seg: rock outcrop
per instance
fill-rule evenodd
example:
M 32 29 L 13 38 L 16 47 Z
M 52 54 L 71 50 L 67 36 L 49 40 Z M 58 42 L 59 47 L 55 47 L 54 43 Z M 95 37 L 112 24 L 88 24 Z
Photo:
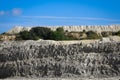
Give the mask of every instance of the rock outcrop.
M 120 30 L 120 25 L 105 25 L 107 26 L 99 25 L 92 25 L 94 26 L 90 25 L 85 25 L 83 26 L 56 26 L 50 27 L 52 26 L 48 27 L 52 29 L 50 30 L 55 30 L 59 27 L 63 27 L 64 30 L 69 32 L 73 31 L 74 32 L 79 32 L 84 30 L 87 31 L 92 31 L 90 30 L 100 33 L 106 31 L 108 31 L 115 32 Z
M 49 28 L 54 31 L 55 30 L 59 27 L 63 27 L 64 30 L 69 32 L 73 32 L 71 31 L 75 32 L 79 32 L 85 30 L 86 31 L 90 31 L 90 30 L 100 33 L 104 31 L 116 32 L 120 30 L 120 25 L 111 25 L 101 26 L 103 25 L 97 26 L 98 25 L 91 26 L 87 25 L 89 26 L 46 26 Z M 24 30 L 28 31 L 33 27 L 25 27 L 17 26 L 15 27 L 11 30 L 6 33 L 13 34 L 21 32 L 19 31 L 24 31 Z
M 30 27 L 25 27 L 19 26 L 15 26 L 15 27 L 7 32 L 6 33 L 10 34 L 14 34 L 18 33 L 22 31 L 28 31 L 32 28 Z
M 49 78 L 60 77 L 68 78 L 66 77 L 101 77 L 99 78 L 106 77 L 113 77 L 120 76 L 120 42 L 111 41 L 109 42 L 99 41 L 99 40 L 87 43 L 80 42 L 76 43 L 68 44 L 63 44 L 62 42 L 58 44 L 57 45 L 55 41 L 47 41 L 42 40 L 38 41 L 13 41 L 9 42 L 3 41 L 5 42 L 0 42 L 0 78 L 4 78 L 17 76 L 22 77 L 45 77 Z

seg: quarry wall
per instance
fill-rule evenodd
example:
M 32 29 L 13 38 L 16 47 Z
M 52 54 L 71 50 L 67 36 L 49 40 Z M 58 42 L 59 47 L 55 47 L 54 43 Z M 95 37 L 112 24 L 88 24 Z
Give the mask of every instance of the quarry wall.
M 120 30 L 120 25 L 108 25 L 104 26 L 100 25 L 96 26 L 98 25 L 91 26 L 93 25 L 89 26 L 88 24 L 88 26 L 86 25 L 84 26 L 44 26 L 47 27 L 54 31 L 55 30 L 59 27 L 64 27 L 62 28 L 66 31 L 72 32 L 71 31 L 75 32 L 79 32 L 85 30 L 86 31 L 90 31 L 90 30 L 100 33 L 104 31 L 107 31 L 116 32 Z M 7 32 L 8 33 L 13 34 L 21 32 L 19 31 L 24 31 L 25 30 L 29 31 L 32 27 L 25 27 L 19 26 L 15 26 L 15 27 Z
M 57 42 L 53 41 L 14 41 L 8 42 L 10 41 L 3 41 L 5 42 L 0 42 L 0 78 L 5 78 L 17 76 L 22 77 L 46 77 L 50 78 L 59 77 L 67 78 L 74 77 L 98 77 L 102 78 L 103 77 L 113 77 L 120 76 L 120 42 L 104 42 L 96 41 L 87 43 L 78 42 L 80 43 L 64 44 L 54 44 Z

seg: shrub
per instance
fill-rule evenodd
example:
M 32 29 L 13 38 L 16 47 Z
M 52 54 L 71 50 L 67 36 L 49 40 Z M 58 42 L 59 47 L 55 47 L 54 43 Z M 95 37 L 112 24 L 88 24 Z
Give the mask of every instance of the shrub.
M 101 32 L 101 33 L 103 37 L 107 37 L 113 34 L 111 33 L 113 32 Z
M 119 31 L 115 33 L 115 35 L 120 36 L 120 31 Z
M 30 32 L 26 31 L 22 31 L 24 32 L 20 32 L 20 37 L 25 40 L 26 40 L 30 39 L 31 35 L 30 36 Z
M 63 28 L 59 27 L 61 28 L 57 28 L 56 31 L 51 31 L 49 35 L 49 39 L 56 40 L 65 40 L 66 38 L 65 37 Z
M 75 40 L 77 39 L 72 36 L 68 34 L 70 33 L 68 32 L 67 31 L 68 35 L 65 35 L 65 32 L 63 28 L 61 27 L 57 28 L 56 31 L 52 31 L 50 28 L 42 27 L 35 27 L 33 28 L 29 31 L 23 31 L 18 34 L 17 39 L 18 40 L 38 40 L 39 38 L 47 40 Z M 102 37 L 100 36 L 95 32 L 91 31 L 86 32 L 85 29 L 83 32 L 79 32 L 79 34 L 86 34 L 87 36 L 88 37 L 83 39 L 99 39 Z
M 22 31 L 22 33 L 21 31 L 17 37 L 17 40 L 38 40 L 40 38 L 38 37 L 33 33 L 26 31 Z
M 100 39 L 102 37 L 100 36 L 95 32 L 93 31 L 88 31 L 87 33 L 86 31 L 87 37 L 87 39 Z
M 42 27 L 35 27 L 31 29 L 30 32 L 33 33 L 38 37 L 44 39 L 48 39 L 49 38 L 48 34 L 49 35 L 51 31 L 50 28 Z

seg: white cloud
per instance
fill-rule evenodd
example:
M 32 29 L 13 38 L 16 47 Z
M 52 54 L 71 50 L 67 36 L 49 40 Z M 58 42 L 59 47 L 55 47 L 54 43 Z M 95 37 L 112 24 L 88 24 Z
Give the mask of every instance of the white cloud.
M 0 11 L 0 15 L 4 15 L 6 13 L 4 11 Z
M 79 20 L 91 20 L 104 21 L 120 21 L 120 20 L 114 19 L 105 18 L 101 18 L 87 17 L 64 17 L 50 16 L 21 16 L 24 18 L 39 18 L 43 19 L 41 18 L 46 19 L 68 19 L 72 20 L 70 19 Z
M 15 8 L 13 9 L 12 10 L 12 14 L 15 15 L 15 16 L 20 15 L 22 14 L 22 10 L 19 8 Z
M 22 9 L 18 8 L 13 8 L 12 10 L 4 11 L 5 10 L 0 11 L 0 16 L 6 15 L 10 15 L 17 16 L 22 14 Z

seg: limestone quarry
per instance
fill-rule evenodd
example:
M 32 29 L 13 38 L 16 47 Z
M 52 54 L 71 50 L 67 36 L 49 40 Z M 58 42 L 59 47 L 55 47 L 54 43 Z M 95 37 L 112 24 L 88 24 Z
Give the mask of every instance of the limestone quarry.
M 86 80 L 120 80 L 120 37 L 116 36 L 110 36 L 105 38 L 94 40 L 87 40 L 67 41 L 63 41 L 43 40 L 42 39 L 35 41 L 31 40 L 23 41 L 1 41 L 0 44 L 0 79 L 6 78 L 9 79 L 14 79 L 14 77 L 19 78 L 25 78 L 32 79 L 33 78 L 49 80 L 49 78 L 57 79 L 68 79 L 75 80 L 73 79 Z M 103 31 L 118 31 L 120 30 L 120 26 L 118 25 L 113 25 L 115 26 L 99 27 L 95 27 L 90 26 L 82 27 L 64 27 L 64 30 L 73 31 L 77 31 L 77 30 L 81 31 L 86 30 L 92 30 L 100 32 Z M 28 30 L 29 32 L 30 28 L 24 28 L 20 27 L 22 28 L 15 28 L 7 32 L 10 33 L 17 33 L 23 30 L 27 30 Z M 52 30 L 56 29 L 55 27 L 51 27 Z
M 96 32 L 100 33 L 104 31 L 108 31 L 115 32 L 120 30 L 120 25 L 102 25 L 104 26 L 100 25 L 92 25 L 94 26 L 90 25 L 84 25 L 82 26 L 45 26 L 46 27 L 47 27 L 54 31 L 55 30 L 59 27 L 63 27 L 64 30 L 66 31 L 66 30 L 70 32 L 72 31 L 75 32 L 79 32 L 84 30 L 89 31 L 91 30 Z M 18 33 L 25 30 L 28 31 L 33 27 L 27 27 L 19 26 L 15 26 L 14 28 L 7 32 L 7 33 L 12 34 Z M 44 27 L 44 26 L 43 26 L 43 27 Z
M 17 77 L 24 77 L 31 78 L 29 77 L 46 78 L 94 78 L 105 78 L 116 77 L 120 76 L 120 41 L 117 41 L 113 38 L 110 38 L 101 40 L 75 41 L 57 41 L 47 40 L 31 41 L 33 40 L 25 41 L 5 41 L 0 43 L 0 78 L 6 78 L 19 76 Z M 118 80 L 120 79 L 115 79 Z

